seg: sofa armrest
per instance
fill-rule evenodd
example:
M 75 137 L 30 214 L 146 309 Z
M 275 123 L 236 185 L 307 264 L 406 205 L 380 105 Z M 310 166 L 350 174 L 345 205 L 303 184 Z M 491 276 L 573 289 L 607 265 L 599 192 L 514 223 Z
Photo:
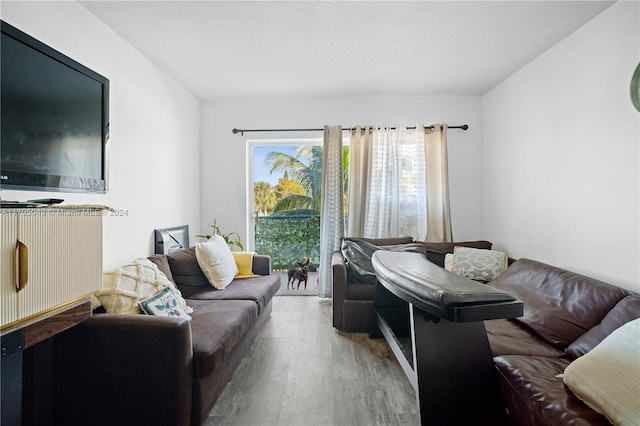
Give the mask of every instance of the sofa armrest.
M 335 251 L 332 255 L 331 263 L 332 267 L 332 285 L 333 290 L 332 294 L 333 312 L 333 327 L 340 329 L 344 329 L 344 300 L 346 299 L 347 279 L 347 270 L 343 255 L 340 251 Z
M 271 275 L 272 268 L 271 267 L 271 257 L 267 255 L 262 255 L 256 254 L 253 256 L 252 271 L 253 273 L 259 275 Z
M 189 425 L 191 417 L 193 367 L 192 363 L 193 351 L 190 320 L 144 315 L 96 314 L 87 320 L 55 337 L 53 345 L 53 403 L 55 424 L 74 424 L 81 418 L 94 425 L 139 424 L 164 424 Z

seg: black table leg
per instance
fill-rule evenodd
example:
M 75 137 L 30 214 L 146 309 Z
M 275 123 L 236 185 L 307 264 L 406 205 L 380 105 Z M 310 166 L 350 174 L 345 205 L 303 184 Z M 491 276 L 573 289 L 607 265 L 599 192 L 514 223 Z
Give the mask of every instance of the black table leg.
M 24 337 L 24 332 L 22 329 L 6 334 L 1 337 L 1 344 L 2 350 L 0 363 L 1 371 L 1 388 L 0 393 L 1 403 L 0 414 L 1 412 L 0 424 L 5 425 L 20 425 L 22 422 L 21 416 L 22 406 L 22 385 L 23 363 Z
M 500 396 L 500 391 L 485 328 L 483 321 L 463 323 L 455 323 L 432 316 L 411 305 L 412 340 L 418 387 L 416 394 L 420 410 L 422 425 L 482 425 L 493 426 L 505 424 L 506 416 Z

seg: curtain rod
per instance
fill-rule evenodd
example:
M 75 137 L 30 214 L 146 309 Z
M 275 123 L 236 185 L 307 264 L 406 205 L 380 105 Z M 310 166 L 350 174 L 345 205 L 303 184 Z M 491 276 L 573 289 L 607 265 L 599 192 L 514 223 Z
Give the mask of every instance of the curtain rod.
M 241 129 L 235 128 L 231 130 L 233 134 L 237 134 L 244 135 L 244 133 L 255 132 L 303 132 L 320 131 L 324 131 L 324 128 L 317 128 L 295 129 Z M 448 126 L 449 129 L 459 129 L 466 130 L 470 127 L 466 124 L 462 125 L 456 126 Z M 348 127 L 350 128 L 343 128 L 343 131 L 350 131 L 356 129 Z M 433 130 L 433 126 L 425 126 L 425 128 Z M 407 129 L 416 129 L 415 125 L 414 127 L 407 127 Z M 395 129 L 395 127 L 391 127 L 390 129 Z

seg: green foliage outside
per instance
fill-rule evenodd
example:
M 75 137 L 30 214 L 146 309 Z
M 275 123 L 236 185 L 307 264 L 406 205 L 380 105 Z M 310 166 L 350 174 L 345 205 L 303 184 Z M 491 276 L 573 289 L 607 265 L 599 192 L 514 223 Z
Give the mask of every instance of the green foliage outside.
M 275 196 L 278 201 L 289 196 L 292 194 L 305 195 L 306 191 L 298 181 L 288 178 L 286 172 L 283 177 L 279 179 L 278 184 L 274 188 Z
M 270 166 L 270 172 L 281 171 L 285 173 L 285 178 L 295 181 L 299 184 L 299 188 L 303 190 L 302 192 L 292 191 L 284 191 L 280 194 L 278 202 L 273 207 L 273 212 L 279 212 L 297 209 L 311 209 L 316 211 L 320 211 L 322 179 L 322 164 L 323 158 L 322 147 L 318 146 L 307 146 L 306 145 L 298 148 L 295 156 L 276 151 L 268 154 L 265 160 Z
M 263 181 L 258 182 L 254 183 L 254 211 L 258 213 L 261 217 L 269 214 L 272 210 L 278 199 L 276 195 L 274 187 L 270 184 Z
M 271 255 L 272 265 L 273 270 L 287 270 L 294 267 L 305 258 L 310 257 L 311 261 L 310 270 L 317 268 L 319 263 L 320 217 L 317 215 L 277 216 L 258 217 L 256 221 L 256 253 Z

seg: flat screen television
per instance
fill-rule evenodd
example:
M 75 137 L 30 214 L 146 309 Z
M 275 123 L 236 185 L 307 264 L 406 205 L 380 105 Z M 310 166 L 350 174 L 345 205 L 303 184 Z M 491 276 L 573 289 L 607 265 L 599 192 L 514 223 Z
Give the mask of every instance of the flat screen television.
M 0 101 L 0 189 L 65 192 L 106 193 L 108 176 L 107 146 L 109 126 L 109 83 L 108 79 L 1 20 L 0 56 Z

